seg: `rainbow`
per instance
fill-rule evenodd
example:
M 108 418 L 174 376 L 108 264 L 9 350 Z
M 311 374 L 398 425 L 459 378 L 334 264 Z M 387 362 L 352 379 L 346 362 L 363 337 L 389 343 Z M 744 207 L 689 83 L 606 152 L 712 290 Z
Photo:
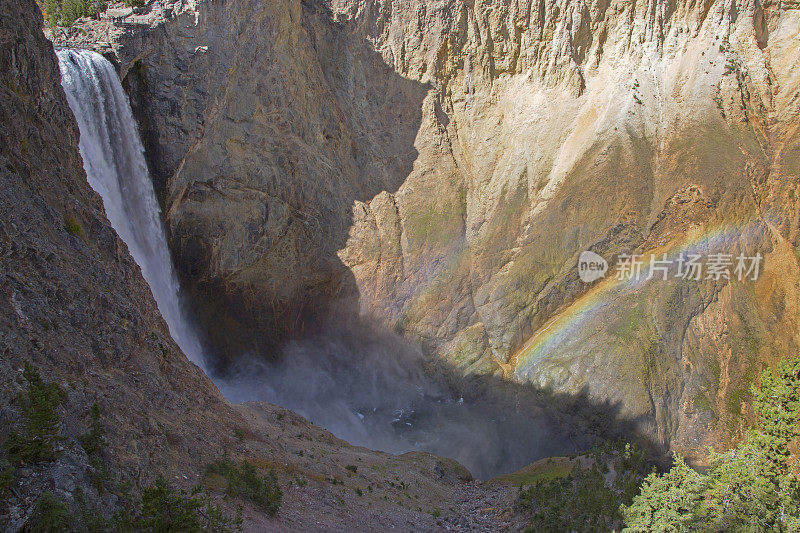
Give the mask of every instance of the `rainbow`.
M 593 318 L 607 310 L 615 300 L 639 288 L 647 282 L 646 276 L 647 264 L 639 279 L 618 279 L 613 271 L 609 271 L 606 278 L 592 286 L 589 290 L 568 305 L 555 317 L 533 334 L 522 348 L 513 355 L 506 369 L 507 376 L 521 380 L 528 371 L 558 347 L 562 347 L 571 340 L 585 336 Z M 721 224 L 711 227 L 694 227 L 683 236 L 644 252 L 636 251 L 649 258 L 650 253 L 659 256 L 665 252 L 668 259 L 675 259 L 680 253 L 695 254 L 707 254 L 714 251 L 729 250 L 732 242 L 740 241 L 745 233 L 771 225 L 756 216 L 738 224 Z

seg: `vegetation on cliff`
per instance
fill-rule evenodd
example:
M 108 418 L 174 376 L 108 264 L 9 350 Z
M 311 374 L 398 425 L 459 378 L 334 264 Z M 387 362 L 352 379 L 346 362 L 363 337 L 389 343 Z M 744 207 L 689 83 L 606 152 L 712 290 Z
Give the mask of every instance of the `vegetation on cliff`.
M 105 446 L 105 439 L 106 431 L 100 420 L 100 409 L 98 404 L 94 402 L 90 414 L 90 431 L 78 437 L 78 440 L 84 449 L 89 459 L 90 472 L 89 476 L 96 489 L 100 492 L 104 491 L 107 483 L 111 480 L 111 474 L 108 465 L 103 456 L 103 450 Z
M 74 497 L 79 513 L 72 513 L 68 504 L 50 491 L 45 491 L 37 499 L 27 520 L 27 530 L 35 532 L 76 531 L 235 531 L 241 529 L 242 520 L 240 512 L 231 518 L 214 504 L 210 495 L 199 486 L 188 492 L 172 488 L 161 477 L 152 485 L 143 489 L 139 500 L 133 497 L 129 486 L 113 476 L 104 457 L 107 430 L 102 423 L 99 405 L 94 403 L 90 412 L 89 431 L 76 439 L 88 457 L 88 475 L 98 494 L 112 488 L 120 497 L 121 507 L 112 518 L 105 518 L 99 510 L 90 506 L 79 491 Z M 9 457 L 0 461 L 0 509 L 5 508 L 15 480 L 15 465 L 27 466 L 56 461 L 64 448 L 72 444 L 61 432 L 62 423 L 58 407 L 65 401 L 65 392 L 58 384 L 44 381 L 39 371 L 33 364 L 25 362 L 23 376 L 27 383 L 27 389 L 18 399 L 21 412 L 20 429 L 10 431 L 2 445 Z M 253 466 L 243 462 L 240 468 L 231 462 L 214 463 L 223 470 L 229 481 L 229 492 L 234 496 L 246 496 L 274 517 L 280 506 L 282 493 L 273 474 L 262 478 L 257 475 Z
M 776 373 L 769 369 L 763 373 L 760 386 L 753 387 L 754 407 L 759 419 L 758 427 L 750 430 L 745 439 L 735 448 L 725 453 L 712 453 L 712 467 L 705 473 L 697 472 L 686 464 L 682 457 L 676 454 L 673 468 L 662 475 L 654 473 L 648 476 L 631 506 L 622 508 L 628 532 L 671 531 L 800 531 L 800 481 L 797 476 L 797 457 L 793 452 L 800 429 L 798 418 L 800 411 L 800 358 L 779 362 Z
M 711 465 L 704 473 L 689 466 L 682 456 L 675 454 L 673 467 L 662 474 L 655 471 L 646 476 L 649 466 L 643 453 L 633 446 L 619 443 L 603 445 L 583 457 L 542 462 L 532 479 L 527 479 L 520 491 L 517 509 L 528 516 L 529 531 L 617 531 L 625 524 L 628 533 L 662 532 L 771 531 L 800 531 L 800 481 L 797 475 L 797 439 L 800 433 L 800 357 L 780 362 L 775 371 L 768 369 L 763 372 L 760 385 L 752 387 L 753 406 L 759 422 L 736 447 L 724 453 L 711 452 Z M 574 466 L 565 469 L 564 461 Z
M 51 27 L 60 26 L 69 27 L 79 18 L 87 17 L 97 19 L 108 7 L 108 0 L 36 0 L 47 22 Z M 145 0 L 122 0 L 125 5 L 132 7 L 140 7 L 145 4 Z
M 54 460 L 57 454 L 56 446 L 63 439 L 60 435 L 60 418 L 57 410 L 58 406 L 63 400 L 64 392 L 57 384 L 44 382 L 36 368 L 31 364 L 26 362 L 23 372 L 23 376 L 28 383 L 28 391 L 20 396 L 19 400 L 25 425 L 21 431 L 12 430 L 3 444 L 13 462 L 29 463 Z
M 255 466 L 247 461 L 243 461 L 238 465 L 227 457 L 208 465 L 206 472 L 207 479 L 211 480 L 216 478 L 225 484 L 225 494 L 230 497 L 243 497 L 253 502 L 262 510 L 271 516 L 276 516 L 282 501 L 282 493 L 274 471 L 270 471 L 267 476 L 260 476 Z
M 233 516 L 227 516 L 199 486 L 188 492 L 170 487 L 163 478 L 159 478 L 155 483 L 143 490 L 140 501 L 133 503 L 127 500 L 123 501 L 124 507 L 111 518 L 107 519 L 95 509 L 88 507 L 82 497 L 77 497 L 79 513 L 71 513 L 68 504 L 49 491 L 44 492 L 37 500 L 27 521 L 26 531 L 38 533 L 68 531 L 101 532 L 105 531 L 148 532 L 197 532 L 232 533 L 242 529 L 241 509 Z
M 136 519 L 132 520 L 126 517 L 119 519 L 115 527 L 122 530 L 147 531 L 228 532 L 241 530 L 242 519 L 240 510 L 234 518 L 224 514 L 219 507 L 215 506 L 208 495 L 202 492 L 199 486 L 188 492 L 171 488 L 162 477 L 156 483 L 143 491 L 141 501 L 141 510 Z
M 552 462 L 555 468 L 540 471 L 530 485 L 521 488 L 517 508 L 529 517 L 528 531 L 605 531 L 618 530 L 622 523 L 621 505 L 630 503 L 649 468 L 645 452 L 638 447 L 621 441 L 613 441 L 599 446 L 586 455 L 572 460 L 573 468 L 565 471 L 559 463 Z
M 84 17 L 98 18 L 100 13 L 106 10 L 107 6 L 107 0 L 38 0 L 38 2 L 46 21 L 51 27 L 60 26 L 71 26 L 78 19 Z

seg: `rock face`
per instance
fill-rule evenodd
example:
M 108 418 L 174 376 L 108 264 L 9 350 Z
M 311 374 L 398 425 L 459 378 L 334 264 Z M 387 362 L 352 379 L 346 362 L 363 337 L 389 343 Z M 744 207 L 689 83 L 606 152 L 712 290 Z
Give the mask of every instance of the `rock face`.
M 170 476 L 199 465 L 216 453 L 201 432 L 213 433 L 242 421 L 201 371 L 191 364 L 172 341 L 137 265 L 106 219 L 101 199 L 89 188 L 78 148 L 78 129 L 62 89 L 57 61 L 50 42 L 43 36 L 41 14 L 33 0 L 0 4 L 0 114 L 3 126 L 0 136 L 0 321 L 0 412 L 3 440 L 20 415 L 16 399 L 25 386 L 21 371 L 24 361 L 33 361 L 47 381 L 56 381 L 68 392 L 62 415 L 64 434 L 73 437 L 86 431 L 90 406 L 97 401 L 109 434 L 109 453 L 117 473 L 137 483 L 148 483 L 159 473 Z M 30 495 L 42 490 L 74 491 L 76 486 L 91 496 L 85 453 L 69 445 L 62 463 L 34 469 L 55 477 L 39 485 L 23 478 L 17 492 Z
M 797 126 L 800 100 L 800 3 L 782 1 L 609 1 L 313 0 L 175 3 L 173 18 L 115 33 L 111 44 L 139 115 L 152 166 L 161 187 L 177 262 L 218 347 L 228 356 L 301 331 L 332 308 L 369 315 L 417 339 L 468 372 L 495 373 L 565 391 L 587 390 L 597 399 L 618 401 L 665 445 L 692 451 L 706 444 L 724 444 L 739 431 L 750 384 L 762 365 L 799 349 L 800 139 Z M 757 281 L 656 279 L 636 284 L 602 281 L 589 286 L 578 279 L 577 257 L 585 249 L 611 260 L 612 274 L 620 254 L 710 253 L 764 255 L 763 271 Z
M 158 457 L 159 445 L 133 433 L 143 428 L 183 426 L 186 422 L 176 412 L 183 413 L 187 405 L 181 393 L 191 389 L 201 403 L 223 404 L 214 386 L 179 352 L 172 341 L 139 270 L 106 219 L 100 198 L 89 188 L 78 149 L 78 129 L 61 87 L 58 65 L 52 47 L 41 32 L 41 16 L 34 3 L 26 0 L 20 8 L 4 3 L 0 65 L 3 122 L 0 202 L 3 214 L 0 223 L 0 275 L 2 370 L 2 405 L 12 404 L 23 382 L 19 369 L 26 358 L 68 384 L 69 401 L 76 404 L 97 402 L 103 407 L 110 406 L 109 386 L 121 382 L 115 393 L 134 405 L 141 397 L 162 398 L 164 412 L 141 412 L 135 417 L 113 423 L 113 432 L 118 435 L 121 455 L 152 445 L 153 457 L 136 457 L 137 464 L 125 464 L 126 468 L 146 468 L 151 460 L 167 465 L 168 457 Z M 79 423 L 86 411 L 73 413 Z

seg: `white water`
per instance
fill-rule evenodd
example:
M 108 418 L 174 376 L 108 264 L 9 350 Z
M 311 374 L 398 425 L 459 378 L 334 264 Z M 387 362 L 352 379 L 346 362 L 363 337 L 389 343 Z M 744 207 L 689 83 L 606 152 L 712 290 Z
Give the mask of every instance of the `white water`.
M 64 90 L 70 107 L 78 122 L 80 133 L 79 146 L 88 180 L 93 189 L 101 195 L 107 216 L 113 227 L 128 247 L 132 256 L 141 269 L 173 338 L 190 360 L 202 367 L 205 363 L 202 346 L 196 330 L 184 311 L 181 302 L 179 285 L 170 256 L 159 206 L 145 160 L 144 151 L 132 113 L 129 100 L 112 65 L 98 53 L 82 50 L 63 50 L 57 52 Z

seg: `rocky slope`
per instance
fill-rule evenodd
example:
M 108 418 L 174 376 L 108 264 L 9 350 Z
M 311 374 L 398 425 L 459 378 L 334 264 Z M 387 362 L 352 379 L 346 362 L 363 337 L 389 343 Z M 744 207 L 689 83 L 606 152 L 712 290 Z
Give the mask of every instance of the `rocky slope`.
M 18 395 L 26 388 L 21 369 L 25 362 L 34 362 L 47 382 L 53 381 L 65 390 L 65 399 L 59 410 L 62 440 L 57 460 L 17 465 L 7 493 L 0 494 L 0 530 L 17 531 L 25 527 L 36 499 L 46 489 L 67 502 L 75 515 L 79 491 L 92 507 L 107 515 L 122 506 L 122 487 L 129 481 L 135 494 L 161 474 L 174 486 L 188 488 L 198 482 L 207 463 L 228 454 L 234 458 L 247 458 L 262 470 L 276 469 L 285 496 L 278 518 L 269 518 L 247 502 L 217 498 L 228 511 L 244 503 L 245 530 L 260 531 L 282 530 L 327 531 L 356 527 L 364 531 L 388 528 L 435 530 L 454 521 L 478 528 L 496 529 L 511 520 L 500 513 L 510 505 L 509 492 L 471 483 L 469 473 L 456 463 L 421 453 L 398 457 L 353 447 L 286 410 L 263 404 L 229 405 L 203 373 L 188 361 L 172 341 L 141 272 L 105 217 L 101 200 L 88 186 L 78 148 L 78 129 L 61 88 L 59 70 L 53 49 L 42 33 L 42 18 L 33 0 L 0 2 L 0 233 L 0 444 L 23 423 Z M 91 476 L 97 473 L 78 437 L 88 430 L 90 408 L 96 401 L 107 433 L 102 456 L 113 478 L 100 493 Z M 0 465 L 5 475 L 7 452 L 0 447 Z M 496 509 L 484 511 L 475 507 L 488 499 Z
M 301 334 L 332 308 L 372 316 L 414 338 L 468 372 L 490 373 L 618 403 L 662 444 L 692 452 L 707 444 L 726 444 L 742 427 L 750 383 L 761 365 L 799 349 L 800 321 L 800 140 L 798 136 L 800 3 L 788 1 L 624 1 L 300 0 L 180 2 L 145 25 L 86 24 L 90 34 L 58 41 L 105 48 L 116 57 L 134 102 L 166 209 L 176 260 L 219 349 L 229 357 L 254 348 L 266 352 L 276 339 Z M 578 279 L 577 258 L 582 250 L 594 250 L 615 265 L 618 255 L 681 252 L 765 255 L 763 270 L 757 281 L 657 279 L 635 284 L 604 281 L 589 286 Z

